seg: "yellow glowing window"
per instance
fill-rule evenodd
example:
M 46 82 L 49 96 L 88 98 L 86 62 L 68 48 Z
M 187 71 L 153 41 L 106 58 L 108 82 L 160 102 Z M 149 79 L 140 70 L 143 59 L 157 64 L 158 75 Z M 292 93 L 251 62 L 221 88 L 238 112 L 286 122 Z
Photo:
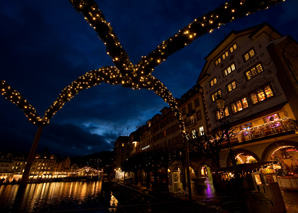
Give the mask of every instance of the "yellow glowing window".
M 221 90 L 219 90 L 217 91 L 211 95 L 212 102 L 213 101 L 214 101 L 219 97 L 221 97 Z
M 251 73 L 252 72 L 248 71 L 247 70 L 246 75 L 247 80 L 250 80 L 252 77 Z
M 232 64 L 226 68 L 223 72 L 224 77 L 225 77 L 230 74 L 230 73 L 236 69 L 234 62 L 233 64 Z
M 263 69 L 261 64 L 258 64 L 256 67 L 258 73 L 264 72 L 263 71 Z
M 253 77 L 257 75 L 257 73 L 256 68 L 252 68 L 251 71 L 251 73 Z
M 252 93 L 251 96 L 252 103 L 254 104 L 258 103 L 258 99 L 256 93 Z
M 235 89 L 236 89 L 236 82 L 235 81 L 231 82 L 231 83 L 227 85 L 228 92 L 230 92 Z
M 252 49 L 250 50 L 249 51 L 249 56 L 251 57 L 255 56 L 255 53 L 253 49 Z
M 237 112 L 237 108 L 235 103 L 233 103 L 231 104 L 232 112 L 235 113 Z
M 261 64 L 257 64 L 256 66 L 245 72 L 245 73 L 247 80 L 249 80 L 254 77 L 261 73 L 262 71 L 263 73 L 263 68 Z
M 262 101 L 266 99 L 264 91 L 261 89 L 260 88 L 257 92 L 259 102 L 260 101 Z
M 244 56 L 245 61 L 248 61 L 249 59 L 249 54 L 247 52 Z
M 242 98 L 241 102 L 242 100 L 242 103 L 244 109 L 248 107 L 248 102 L 246 97 Z
M 273 95 L 272 89 L 271 89 L 270 85 L 268 85 L 264 87 L 265 95 L 266 93 L 266 98 L 272 97 Z
M 244 61 L 247 61 L 251 58 L 255 56 L 255 52 L 254 49 L 251 49 L 243 55 Z
M 230 112 L 229 114 L 229 110 L 228 107 L 225 107 L 224 114 L 225 112 L 225 116 L 229 116 Z
M 210 81 L 210 86 L 213 87 L 216 83 L 217 85 L 217 80 L 218 79 L 214 78 Z
M 226 56 L 224 53 L 222 56 L 223 60 L 227 57 Z
M 236 102 L 237 110 L 238 111 L 242 111 L 243 109 L 242 105 L 241 100 L 239 100 Z

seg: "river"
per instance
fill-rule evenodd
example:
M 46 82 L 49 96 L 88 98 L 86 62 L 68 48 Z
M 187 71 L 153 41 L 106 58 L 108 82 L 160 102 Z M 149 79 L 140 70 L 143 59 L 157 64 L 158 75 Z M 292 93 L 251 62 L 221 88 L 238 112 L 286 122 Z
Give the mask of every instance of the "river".
M 87 208 L 99 209 L 106 205 L 105 204 L 106 201 L 102 195 L 102 181 L 82 182 L 60 182 L 38 183 L 33 183 L 27 184 L 25 190 L 18 206 L 18 211 L 27 212 L 55 211 L 72 210 L 86 209 Z M 20 185 L 0 185 L 0 212 L 7 212 L 12 211 L 14 206 L 19 186 Z

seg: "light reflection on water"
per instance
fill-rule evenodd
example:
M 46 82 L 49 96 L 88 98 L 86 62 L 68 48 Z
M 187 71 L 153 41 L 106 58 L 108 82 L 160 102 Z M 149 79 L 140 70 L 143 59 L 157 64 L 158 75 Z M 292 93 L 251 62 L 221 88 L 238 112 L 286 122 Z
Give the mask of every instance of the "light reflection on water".
M 33 183 L 27 185 L 21 203 L 21 209 L 30 212 L 37 211 L 42 209 L 49 210 L 54 209 L 58 206 L 65 206 L 62 208 L 77 208 L 81 204 L 88 202 L 92 200 L 95 204 L 99 197 L 101 193 L 102 187 L 102 181 L 94 181 L 92 182 L 62 182 L 40 183 Z M 11 210 L 15 200 L 19 186 L 17 185 L 0 185 L 0 210 Z

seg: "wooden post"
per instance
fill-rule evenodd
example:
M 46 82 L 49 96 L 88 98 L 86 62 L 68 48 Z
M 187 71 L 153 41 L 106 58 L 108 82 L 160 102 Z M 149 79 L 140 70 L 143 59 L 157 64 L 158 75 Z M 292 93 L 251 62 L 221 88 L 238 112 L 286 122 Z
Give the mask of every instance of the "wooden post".
M 22 185 L 26 185 L 28 181 L 32 164 L 33 162 L 36 151 L 38 145 L 39 139 L 41 135 L 42 129 L 44 127 L 40 126 L 39 126 L 36 133 L 31 149 L 28 157 L 27 162 L 24 173 L 23 174 L 22 179 L 20 184 Z

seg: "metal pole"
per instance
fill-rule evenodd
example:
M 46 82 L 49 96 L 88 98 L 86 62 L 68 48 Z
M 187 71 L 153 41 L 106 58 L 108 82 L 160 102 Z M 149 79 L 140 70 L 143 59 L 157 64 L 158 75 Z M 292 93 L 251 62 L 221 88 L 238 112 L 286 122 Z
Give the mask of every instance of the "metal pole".
M 191 183 L 190 177 L 189 166 L 190 165 L 189 160 L 188 144 L 188 140 L 185 138 L 184 137 L 185 142 L 184 140 L 185 144 L 185 162 L 187 181 L 188 191 L 189 199 L 191 202 L 192 198 Z
M 38 144 L 40 136 L 41 136 L 42 128 L 44 127 L 40 126 L 39 126 L 36 133 L 31 149 L 28 157 L 27 162 L 24 173 L 23 174 L 22 179 L 20 184 L 22 185 L 26 185 L 28 181 L 31 168 L 34 158 Z

